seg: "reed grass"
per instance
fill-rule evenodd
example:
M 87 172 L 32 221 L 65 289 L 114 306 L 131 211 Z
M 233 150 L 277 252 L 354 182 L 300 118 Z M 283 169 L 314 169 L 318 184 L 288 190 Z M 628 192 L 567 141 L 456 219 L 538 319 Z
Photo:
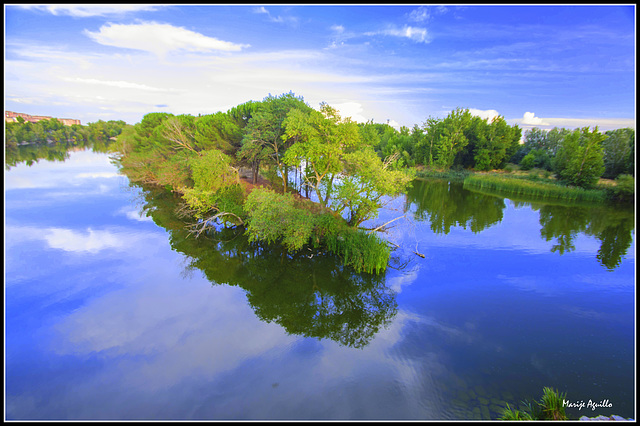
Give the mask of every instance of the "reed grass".
M 326 214 L 317 218 L 315 231 L 318 238 L 317 241 L 329 251 L 341 257 L 344 264 L 353 267 L 356 272 L 364 272 L 374 274 L 378 274 L 385 271 L 389 260 L 391 250 L 386 242 L 376 235 L 368 233 L 363 230 L 349 227 L 331 215 Z
M 543 387 L 543 395 L 540 402 L 540 405 L 544 413 L 545 419 L 552 420 L 567 420 L 567 419 L 563 402 L 566 397 L 566 393 L 561 393 L 549 387 Z
M 489 191 L 496 194 L 507 194 L 527 197 L 539 199 L 552 199 L 574 201 L 605 202 L 606 198 L 605 191 L 596 189 L 589 190 L 577 187 L 573 187 L 545 181 L 495 175 L 479 175 L 475 174 L 467 177 L 464 181 L 465 188 L 475 188 L 485 191 Z
M 542 396 L 540 401 L 523 401 L 522 404 L 528 408 L 521 410 L 513 409 L 507 404 L 499 420 L 568 420 L 565 410 L 563 402 L 566 398 L 566 393 L 562 393 L 549 387 L 544 387 Z
M 517 409 L 512 409 L 507 403 L 502 415 L 501 420 L 533 420 L 533 416 L 525 411 L 521 411 Z

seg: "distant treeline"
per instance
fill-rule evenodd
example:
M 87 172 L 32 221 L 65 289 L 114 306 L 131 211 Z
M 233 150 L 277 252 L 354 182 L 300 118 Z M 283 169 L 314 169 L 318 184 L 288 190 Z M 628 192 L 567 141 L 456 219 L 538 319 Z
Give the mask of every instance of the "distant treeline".
M 85 125 L 76 124 L 69 126 L 65 125 L 57 119 L 41 120 L 34 123 L 26 121 L 21 117 L 18 117 L 18 122 L 6 123 L 5 132 L 5 147 L 7 148 L 22 144 L 54 143 L 59 142 L 86 142 L 105 141 L 113 137 L 117 137 L 126 125 L 125 121 L 104 121 L 100 120 L 96 122 Z
M 470 114 L 469 110 L 456 109 L 443 119 L 428 118 L 422 126 L 414 125 L 413 129 L 402 127 L 399 131 L 386 124 L 366 123 L 360 127 L 366 132 L 370 127 L 376 131 L 368 131 L 377 151 L 383 156 L 397 155 L 400 164 L 407 166 L 423 165 L 443 170 L 458 170 L 469 169 L 480 171 L 503 169 L 509 164 L 519 165 L 522 170 L 537 168 L 555 173 L 558 178 L 568 184 L 591 189 L 600 177 L 614 179 L 621 175 L 635 175 L 635 130 L 630 128 L 618 129 L 600 133 L 597 127 L 591 129 L 587 127 L 577 129 L 555 128 L 551 130 L 531 129 L 524 133 L 523 144 L 518 143 L 523 134 L 519 126 L 508 126 L 503 117 L 499 116 L 490 121 Z

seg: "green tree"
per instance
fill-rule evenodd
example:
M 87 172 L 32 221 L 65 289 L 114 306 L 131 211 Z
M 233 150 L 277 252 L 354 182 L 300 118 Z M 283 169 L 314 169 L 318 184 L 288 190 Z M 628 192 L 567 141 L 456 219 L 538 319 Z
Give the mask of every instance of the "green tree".
M 381 206 L 383 197 L 389 195 L 394 196 L 404 191 L 412 176 L 402 171 L 390 169 L 389 162 L 383 163 L 371 147 L 367 146 L 352 153 L 344 155 L 346 173 L 341 177 L 337 185 L 336 194 L 330 206 L 332 210 L 340 214 L 348 213 L 347 221 L 350 226 L 358 226 L 363 222 L 376 217 Z
M 571 184 L 585 188 L 590 188 L 594 186 L 604 171 L 603 150 L 602 143 L 606 136 L 598 132 L 597 126 L 592 132 L 586 127 L 581 129 L 577 129 L 563 139 L 554 161 L 554 168 L 556 172 L 561 179 Z
M 288 148 L 296 141 L 296 137 L 286 136 L 283 122 L 291 110 L 298 109 L 305 111 L 312 110 L 300 97 L 296 97 L 292 92 L 277 97 L 269 96 L 262 101 L 258 106 L 244 129 L 244 137 L 242 141 L 242 147 L 238 154 L 239 158 L 247 161 L 252 165 L 253 173 L 253 183 L 257 182 L 260 163 L 265 160 L 275 167 L 282 180 L 283 189 L 286 193 L 288 182 L 288 168 L 284 161 L 284 156 Z
M 242 138 L 242 131 L 235 120 L 227 113 L 217 112 L 218 113 L 198 116 L 195 122 L 195 144 L 199 150 L 216 149 L 223 151 L 226 155 L 234 155 L 240 147 Z
M 444 130 L 444 121 L 433 117 L 429 117 L 423 125 L 423 134 L 424 136 L 422 145 L 420 151 L 422 154 L 422 164 L 429 166 L 435 166 L 438 159 L 438 154 L 436 149 L 437 143 Z
M 605 132 L 606 138 L 603 143 L 605 171 L 603 177 L 614 179 L 619 175 L 624 173 L 631 174 L 633 167 L 633 160 L 632 156 L 635 138 L 635 133 L 634 129 L 628 128 L 623 128 Z
M 195 216 L 205 220 L 205 222 L 219 219 L 224 223 L 230 223 L 236 225 L 244 223 L 244 211 L 243 207 L 244 199 L 239 183 L 238 171 L 231 165 L 232 159 L 219 150 L 209 149 L 198 155 L 191 155 L 188 159 L 189 166 L 192 171 L 193 187 L 180 187 L 183 197 L 189 207 L 195 212 Z M 201 229 L 206 229 L 206 222 Z
M 299 141 L 291 146 L 287 151 L 284 158 L 286 164 L 294 166 L 304 165 L 306 170 L 305 177 L 306 182 L 314 191 L 320 203 L 326 207 L 331 199 L 334 179 L 343 169 L 343 154 L 354 151 L 362 144 L 357 124 L 348 118 L 343 120 L 335 109 L 323 102 L 320 111 L 312 110 L 307 112 L 297 109 L 291 110 L 284 122 L 287 138 L 294 138 Z
M 465 128 L 471 119 L 471 115 L 468 110 L 457 109 L 451 112 L 443 121 L 443 129 L 435 144 L 435 149 L 437 154 L 437 158 L 435 164 L 440 167 L 447 169 L 453 166 L 456 155 L 463 150 L 468 143 L 468 140 L 464 133 Z

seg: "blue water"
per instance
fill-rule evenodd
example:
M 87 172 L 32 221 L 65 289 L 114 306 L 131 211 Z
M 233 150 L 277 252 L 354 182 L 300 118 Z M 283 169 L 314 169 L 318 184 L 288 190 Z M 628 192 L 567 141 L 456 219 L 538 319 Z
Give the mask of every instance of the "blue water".
M 64 162 L 41 161 L 29 167 L 22 164 L 5 171 L 5 399 L 7 419 L 167 420 L 200 419 L 496 419 L 505 404 L 540 398 L 544 385 L 559 389 L 572 402 L 609 400 L 611 408 L 566 410 L 571 417 L 617 414 L 635 419 L 635 229 L 624 228 L 614 240 L 632 239 L 621 255 L 603 265 L 598 257 L 603 245 L 598 236 L 615 212 L 568 209 L 589 217 L 584 226 L 568 226 L 569 243 L 543 235 L 541 217 L 550 214 L 559 222 L 563 209 L 474 194 L 460 188 L 440 188 L 456 195 L 428 207 L 427 213 L 451 212 L 450 203 L 472 198 L 476 201 L 458 209 L 460 218 L 446 231 L 434 231 L 429 214 L 413 215 L 424 208 L 418 197 L 394 199 L 376 223 L 406 214 L 386 236 L 401 247 L 393 252 L 390 267 L 382 277 L 360 277 L 340 269 L 334 258 L 287 257 L 238 245 L 223 246 L 206 239 L 195 242 L 183 236 L 163 206 L 119 174 L 106 154 L 77 150 Z M 613 222 L 627 223 L 627 215 Z

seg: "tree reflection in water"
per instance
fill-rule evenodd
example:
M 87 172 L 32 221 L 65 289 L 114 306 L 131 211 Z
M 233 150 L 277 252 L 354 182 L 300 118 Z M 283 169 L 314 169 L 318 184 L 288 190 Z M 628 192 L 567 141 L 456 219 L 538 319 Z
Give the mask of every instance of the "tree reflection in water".
M 346 346 L 357 348 L 365 347 L 380 329 L 388 325 L 397 312 L 397 304 L 395 294 L 386 284 L 385 274 L 374 275 L 354 272 L 351 268 L 343 266 L 339 259 L 332 255 L 308 251 L 292 254 L 277 245 L 267 246 L 249 242 L 242 230 L 222 229 L 217 233 L 195 238 L 185 228 L 186 223 L 176 215 L 176 209 L 180 204 L 180 197 L 157 187 L 143 186 L 143 208 L 155 223 L 168 231 L 171 247 L 186 256 L 189 262 L 187 269 L 192 271 L 199 270 L 215 285 L 227 284 L 241 287 L 245 290 L 249 304 L 261 320 L 276 323 L 283 327 L 288 333 L 321 339 L 328 338 Z
M 602 243 L 596 257 L 602 266 L 610 270 L 617 268 L 634 240 L 632 235 L 635 225 L 633 208 L 620 206 L 549 203 L 537 201 L 511 200 L 515 207 L 528 207 L 539 212 L 540 236 L 547 241 L 556 240 L 550 251 L 561 255 L 575 250 L 575 238 L 580 234 L 596 237 Z M 448 234 L 453 226 L 469 227 L 474 234 L 502 221 L 505 205 L 504 198 L 464 188 L 462 184 L 435 179 L 431 180 L 416 180 L 407 194 L 405 210 L 413 209 L 415 220 L 429 220 L 432 232 Z

